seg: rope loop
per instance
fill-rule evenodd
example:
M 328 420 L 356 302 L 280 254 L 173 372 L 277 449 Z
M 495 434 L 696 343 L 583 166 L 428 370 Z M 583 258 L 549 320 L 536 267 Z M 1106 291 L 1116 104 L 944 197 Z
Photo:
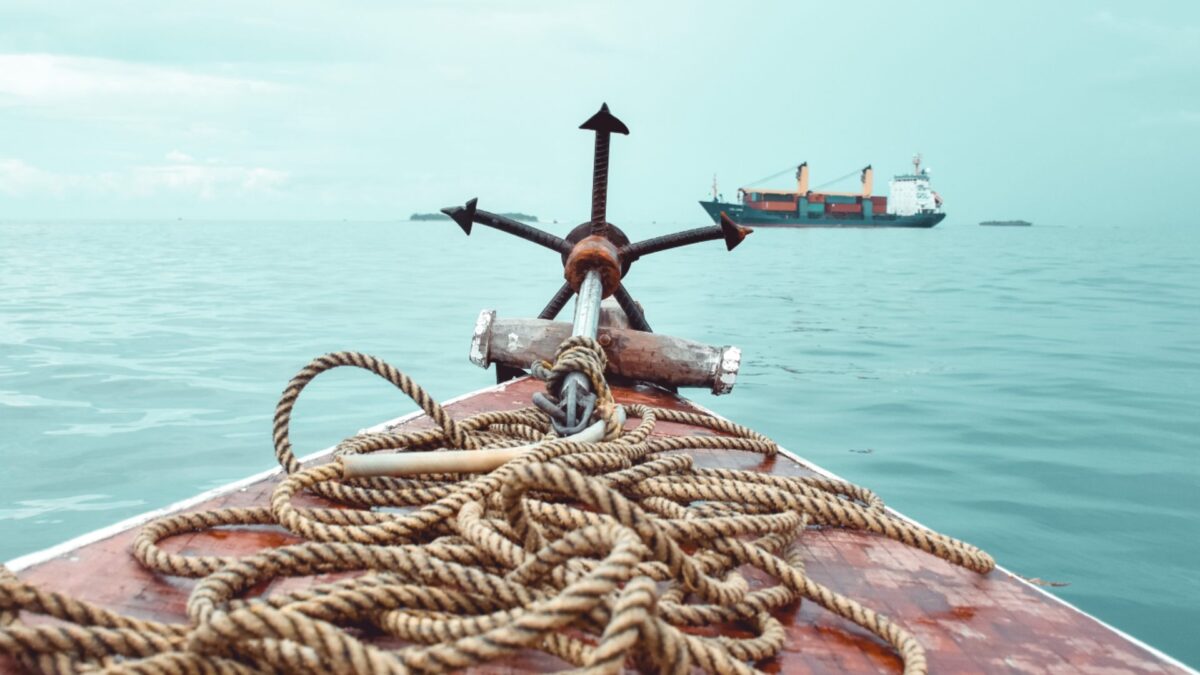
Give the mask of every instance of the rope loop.
M 339 367 L 352 366 L 367 370 L 389 381 L 409 397 L 438 425 L 447 441 L 454 447 L 466 449 L 477 449 L 479 445 L 426 391 L 405 374 L 382 360 L 370 355 L 351 351 L 329 353 L 314 359 L 291 379 L 280 398 L 274 417 L 273 432 L 276 458 L 287 473 L 296 473 L 300 468 L 300 464 L 293 451 L 290 436 L 291 413 L 300 394 L 317 375 Z

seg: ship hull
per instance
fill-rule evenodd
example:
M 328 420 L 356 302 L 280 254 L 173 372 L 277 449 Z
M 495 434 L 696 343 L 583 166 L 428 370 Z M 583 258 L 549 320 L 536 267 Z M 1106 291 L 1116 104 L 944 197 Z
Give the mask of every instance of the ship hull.
M 892 539 L 860 531 L 830 527 L 807 528 L 802 539 L 806 575 L 828 587 L 861 599 L 919 636 L 932 672 L 1009 673 L 1018 664 L 1029 670 L 1058 669 L 1072 672 L 1193 673 L 1188 667 L 1106 625 L 1000 567 L 985 576 L 956 566 Z M 213 490 L 188 501 L 7 563 L 20 579 L 141 618 L 187 625 L 187 598 L 197 581 L 147 572 L 129 552 L 140 525 L 159 516 L 217 508 L 267 505 L 282 476 L 277 469 Z M 826 672 L 899 673 L 901 663 L 890 647 L 850 623 L 806 601 L 775 612 L 790 647 L 759 666 L 771 672 L 802 673 Z M 278 527 L 252 526 L 190 532 L 165 539 L 160 545 L 168 552 L 195 555 L 245 556 L 267 548 L 301 543 L 300 537 Z M 688 449 L 697 468 L 748 470 L 776 476 L 837 477 L 783 449 L 776 457 L 729 450 Z M 446 410 L 456 418 L 491 410 L 511 410 L 523 406 L 544 383 L 524 377 L 446 402 Z M 639 404 L 707 414 L 706 409 L 658 387 L 612 387 L 616 401 L 627 406 Z M 526 650 L 471 670 L 476 673 L 558 671 L 565 664 L 542 652 Z M 328 581 L 333 577 L 315 576 L 275 581 L 268 590 L 278 595 Z M 416 413 L 366 430 L 401 432 L 429 425 Z M 666 436 L 711 433 L 707 428 L 663 421 L 654 434 Z M 296 497 L 297 506 L 328 508 L 333 505 L 312 494 Z M 305 465 L 329 462 L 333 448 L 304 458 Z M 21 672 L 18 664 L 0 654 L 0 674 Z M 720 632 L 719 627 L 689 629 L 709 636 Z
M 932 228 L 945 218 L 945 213 L 924 213 L 907 216 L 884 214 L 873 215 L 865 218 L 859 214 L 833 214 L 827 213 L 802 217 L 793 212 L 768 211 L 755 209 L 748 209 L 740 204 L 701 200 L 700 204 L 715 222 L 719 222 L 721 212 L 726 213 L 735 223 L 760 227 L 817 228 Z

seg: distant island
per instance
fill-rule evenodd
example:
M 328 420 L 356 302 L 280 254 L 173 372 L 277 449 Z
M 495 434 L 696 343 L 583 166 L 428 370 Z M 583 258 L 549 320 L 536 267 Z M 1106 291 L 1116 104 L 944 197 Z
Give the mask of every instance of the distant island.
M 1026 227 L 1030 227 L 1033 223 L 1023 220 L 1004 220 L 1002 221 L 984 221 L 978 224 L 981 226 L 1007 226 Z
M 447 220 L 450 217 L 438 211 L 434 213 L 413 213 L 408 220 L 415 221 Z M 539 222 L 538 216 L 516 212 L 509 212 L 497 214 L 503 217 L 513 220 L 525 222 Z

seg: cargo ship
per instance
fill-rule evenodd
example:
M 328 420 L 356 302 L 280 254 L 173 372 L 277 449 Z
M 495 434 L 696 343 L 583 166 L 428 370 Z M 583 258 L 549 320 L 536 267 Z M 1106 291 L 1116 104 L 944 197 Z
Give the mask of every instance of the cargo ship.
M 888 196 L 873 195 L 873 168 L 869 165 L 861 170 L 861 192 L 824 192 L 809 189 L 809 168 L 806 161 L 796 168 L 796 191 L 743 187 L 738 190 L 738 203 L 723 202 L 714 185 L 712 200 L 699 202 L 716 223 L 724 212 L 735 223 L 760 226 L 799 227 L 890 227 L 931 228 L 943 220 L 942 199 L 930 186 L 930 170 L 921 168 L 921 155 L 913 157 L 912 173 L 896 175 L 890 183 Z

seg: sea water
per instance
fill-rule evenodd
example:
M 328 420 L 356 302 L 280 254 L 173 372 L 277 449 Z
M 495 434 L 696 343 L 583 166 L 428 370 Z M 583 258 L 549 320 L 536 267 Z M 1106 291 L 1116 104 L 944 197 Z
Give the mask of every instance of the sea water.
M 637 263 L 625 281 L 656 331 L 743 349 L 742 371 L 732 397 L 688 391 L 699 403 L 758 430 L 841 476 L 874 489 L 892 506 L 933 528 L 978 544 L 1020 575 L 1068 584 L 1050 591 L 1192 665 L 1200 665 L 1195 629 L 1200 620 L 1200 248 L 1196 228 L 1175 225 L 1114 227 L 1039 223 L 1031 228 L 985 228 L 951 220 L 932 230 L 760 230 L 731 254 L 718 242 L 650 256 Z M 489 307 L 508 317 L 535 316 L 562 281 L 558 255 L 479 226 L 469 239 L 450 222 L 0 222 L 0 560 L 9 559 L 272 467 L 271 415 L 282 386 L 313 357 L 332 350 L 359 350 L 385 358 L 443 400 L 491 384 L 494 375 L 467 362 L 468 343 L 478 310 Z M 321 449 L 373 423 L 414 410 L 416 406 L 379 378 L 353 368 L 321 375 L 296 405 L 292 438 L 301 454 Z M 679 228 L 661 222 L 625 228 L 634 240 Z

